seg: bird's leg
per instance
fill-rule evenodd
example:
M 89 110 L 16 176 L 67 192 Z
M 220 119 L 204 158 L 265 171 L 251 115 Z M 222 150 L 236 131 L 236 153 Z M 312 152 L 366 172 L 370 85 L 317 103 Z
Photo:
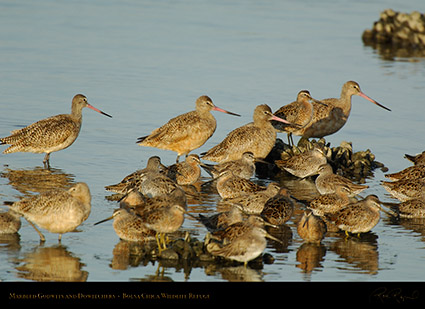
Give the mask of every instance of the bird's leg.
M 50 153 L 46 153 L 45 158 L 44 156 L 43 163 L 45 168 L 48 169 L 50 168 L 49 160 L 50 156 Z
M 36 231 L 39 235 L 40 239 L 41 242 L 45 242 L 45 238 L 44 236 L 31 221 L 27 220 L 27 221 Z

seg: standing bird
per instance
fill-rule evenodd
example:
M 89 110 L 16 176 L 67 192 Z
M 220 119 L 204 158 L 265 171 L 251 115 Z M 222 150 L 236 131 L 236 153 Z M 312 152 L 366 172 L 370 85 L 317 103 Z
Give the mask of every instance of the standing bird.
M 240 159 L 245 152 L 252 152 L 255 158 L 263 159 L 267 156 L 274 146 L 276 141 L 276 131 L 270 121 L 273 120 L 279 121 L 283 123 L 290 124 L 289 122 L 273 115 L 269 106 L 265 104 L 256 106 L 254 111 L 253 118 L 254 121 L 231 131 L 223 141 L 206 152 L 202 154 L 202 159 L 221 163 L 230 161 Z
M 350 193 L 350 195 L 355 195 L 359 194 L 366 189 L 370 187 L 366 185 L 356 184 L 350 180 L 340 175 L 334 174 L 333 171 L 332 166 L 326 163 L 320 167 L 318 171 L 319 175 L 315 181 L 316 187 L 320 194 L 334 193 L 337 187 L 344 186 Z
M 72 101 L 72 108 L 71 114 L 62 114 L 54 116 L 41 120 L 23 128 L 11 131 L 11 135 L 0 139 L 0 144 L 7 144 L 12 145 L 3 151 L 4 154 L 19 152 L 46 153 L 43 162 L 45 167 L 49 167 L 49 159 L 51 153 L 64 149 L 72 145 L 78 136 L 82 125 L 82 108 L 87 107 L 109 117 L 112 117 L 89 104 L 86 97 L 81 94 L 76 94 Z
M 278 193 L 274 196 L 269 199 L 265 204 L 263 209 L 260 214 L 263 219 L 271 224 L 276 225 L 283 225 L 291 218 L 294 211 L 294 204 L 295 204 L 288 191 L 285 187 L 281 187 Z
M 316 216 L 311 212 L 305 212 L 300 220 L 297 225 L 297 230 L 298 234 L 304 241 L 312 243 L 319 243 L 324 237 L 327 231 L 326 223 L 318 216 Z
M 10 209 L 21 215 L 30 223 L 40 236 L 40 240 L 44 242 L 46 237 L 39 231 L 35 225 L 50 232 L 59 234 L 59 243 L 61 240 L 62 234 L 73 231 L 83 222 L 87 219 L 91 211 L 91 196 L 89 188 L 86 183 L 77 183 L 67 190 L 61 189 L 57 189 L 40 194 L 36 196 L 29 197 L 13 203 L 8 203 Z
M 212 136 L 216 129 L 216 120 L 210 112 L 214 110 L 237 116 L 239 115 L 222 109 L 214 105 L 210 97 L 203 95 L 196 100 L 196 110 L 183 114 L 171 119 L 164 125 L 152 131 L 150 135 L 145 136 L 138 138 L 137 143 L 141 146 L 153 147 L 173 151 L 177 153 L 177 157 L 176 162 L 178 163 L 181 155 L 188 155 L 191 151 L 200 147 Z
M 176 163 L 166 168 L 165 174 L 173 180 L 179 185 L 191 185 L 197 182 L 201 175 L 201 170 L 200 165 L 201 163 L 198 155 L 194 154 L 189 154 L 186 158 L 184 162 Z
M 272 121 L 272 124 L 277 130 L 286 132 L 288 137 L 288 145 L 294 145 L 292 135 L 296 135 L 298 136 L 302 135 L 302 129 L 311 123 L 314 113 L 314 107 L 312 102 L 323 105 L 323 106 L 327 107 L 327 104 L 321 102 L 311 97 L 309 91 L 305 90 L 301 90 L 297 96 L 297 100 L 278 109 L 274 114 L 276 117 L 282 118 L 298 126 L 294 126 L 282 125 L 282 123 L 276 121 Z
M 327 106 L 313 102 L 314 110 L 313 118 L 310 124 L 299 131 L 303 138 L 321 138 L 333 134 L 341 129 L 345 124 L 348 119 L 351 109 L 351 98 L 353 95 L 357 95 L 389 111 L 392 111 L 390 109 L 380 104 L 366 95 L 361 91 L 358 83 L 354 81 L 348 81 L 343 85 L 340 98 L 334 98 L 319 100 L 323 103 L 327 105 Z
M 217 178 L 220 174 L 222 172 L 227 169 L 232 170 L 233 174 L 246 179 L 250 179 L 255 175 L 256 167 L 255 162 L 266 162 L 262 160 L 255 158 L 252 152 L 245 152 L 240 159 L 224 162 L 226 163 L 216 164 L 217 165 L 201 163 L 201 167 L 214 178 Z
M 334 213 L 330 214 L 325 214 L 325 217 L 334 223 L 337 227 L 345 232 L 348 237 L 348 233 L 359 234 L 368 232 L 376 226 L 380 219 L 380 212 L 381 208 L 380 203 L 381 203 L 376 195 L 368 195 L 364 200 L 354 203 L 348 205 L 344 208 Z

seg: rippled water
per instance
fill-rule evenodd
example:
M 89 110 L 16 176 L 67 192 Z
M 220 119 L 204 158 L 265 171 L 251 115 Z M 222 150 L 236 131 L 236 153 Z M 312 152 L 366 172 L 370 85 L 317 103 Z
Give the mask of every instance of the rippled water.
M 373 49 L 362 44 L 361 33 L 371 26 L 385 8 L 408 12 L 425 9 L 422 1 L 235 1 L 4 1 L 0 2 L 0 135 L 5 136 L 12 130 L 49 116 L 69 112 L 72 97 L 77 93 L 85 94 L 92 105 L 112 115 L 110 119 L 86 109 L 79 139 L 68 149 L 51 155 L 51 175 L 41 169 L 43 155 L 22 153 L 1 155 L 0 201 L 11 201 L 40 190 L 79 181 L 87 182 L 93 195 L 91 216 L 74 233 L 64 234 L 61 247 L 57 243 L 57 235 L 46 233 L 47 242 L 40 247 L 38 236 L 24 220 L 16 240 L 2 240 L 0 248 L 0 281 L 35 281 L 44 260 L 50 265 L 60 264 L 61 271 L 48 273 L 51 280 L 112 281 L 140 281 L 157 279 L 158 263 L 147 263 L 122 253 L 126 250 L 109 223 L 93 226 L 95 222 L 110 216 L 117 203 L 106 200 L 104 186 L 118 182 L 126 175 L 144 166 L 151 155 L 159 155 L 165 164 L 175 163 L 175 153 L 137 146 L 135 140 L 176 115 L 193 109 L 196 97 L 208 94 L 217 106 L 242 114 L 239 118 L 215 112 L 218 125 L 215 134 L 197 153 L 204 151 L 221 141 L 229 131 L 251 121 L 255 105 L 266 103 L 274 110 L 294 100 L 299 90 L 308 89 L 314 98 L 338 97 L 343 83 L 348 80 L 357 80 L 366 94 L 393 110 L 389 113 L 355 96 L 349 121 L 341 131 L 326 139 L 335 147 L 345 140 L 353 142 L 354 151 L 370 149 L 392 173 L 411 165 L 403 157 L 404 153 L 414 154 L 424 151 L 423 97 L 425 92 L 425 59 L 403 59 L 385 60 Z M 367 238 L 345 240 L 337 235 L 326 237 L 320 247 L 305 246 L 295 231 L 295 223 L 302 211 L 298 210 L 284 229 L 286 244 L 280 247 L 269 246 L 266 250 L 275 260 L 258 268 L 219 268 L 208 265 L 164 265 L 162 280 L 181 281 L 229 281 L 236 280 L 263 281 L 422 281 L 425 275 L 424 223 L 410 220 L 396 221 L 383 214 L 380 222 Z M 204 192 L 202 200 L 190 201 L 189 210 L 194 213 L 214 213 L 218 195 Z M 364 194 L 376 194 L 384 201 L 392 201 L 379 183 L 384 173 L 377 169 L 372 177 L 366 181 L 370 187 Z M 188 217 L 181 230 L 190 232 L 193 237 L 203 239 L 206 229 Z M 271 179 L 255 179 L 266 184 Z M 301 183 L 295 183 L 293 189 L 300 189 Z

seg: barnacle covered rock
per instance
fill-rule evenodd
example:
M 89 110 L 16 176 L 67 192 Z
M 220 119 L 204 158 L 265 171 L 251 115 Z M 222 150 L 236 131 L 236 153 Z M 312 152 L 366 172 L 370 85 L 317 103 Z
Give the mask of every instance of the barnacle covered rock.
M 282 171 L 276 161 L 287 160 L 292 157 L 313 149 L 315 147 L 322 149 L 323 153 L 326 157 L 329 164 L 333 166 L 334 170 L 339 174 L 360 182 L 364 182 L 364 179 L 373 175 L 373 171 L 377 168 L 381 168 L 385 172 L 385 166 L 381 163 L 375 160 L 375 156 L 368 148 L 367 150 L 354 152 L 352 143 L 350 142 L 343 141 L 339 146 L 333 147 L 323 138 L 317 139 L 301 139 L 297 146 L 290 147 L 279 139 L 269 155 L 266 160 L 271 163 L 270 166 L 266 167 L 267 171 L 259 171 L 257 167 L 257 173 L 267 174 L 269 176 L 275 175 L 282 172 Z
M 384 58 L 392 58 L 393 56 L 404 57 L 425 57 L 425 15 L 417 11 L 414 11 L 409 14 L 407 13 L 397 12 L 391 9 L 386 9 L 381 13 L 378 21 L 374 22 L 373 27 L 364 31 L 362 37 L 364 43 L 377 49 Z

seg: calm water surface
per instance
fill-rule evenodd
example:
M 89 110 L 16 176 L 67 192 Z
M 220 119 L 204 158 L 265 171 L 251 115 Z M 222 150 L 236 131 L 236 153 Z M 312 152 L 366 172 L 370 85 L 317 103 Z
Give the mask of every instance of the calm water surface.
M 193 109 L 196 98 L 208 94 L 218 106 L 242 114 L 239 118 L 215 112 L 218 125 L 215 134 L 197 153 L 204 151 L 221 141 L 229 131 L 250 121 L 256 105 L 266 103 L 274 110 L 294 100 L 299 90 L 308 89 L 314 98 L 338 97 L 343 83 L 348 80 L 357 80 L 366 94 L 393 110 L 389 113 L 355 96 L 349 121 L 341 131 L 326 139 L 335 147 L 345 140 L 353 142 L 354 151 L 370 149 L 392 173 L 410 165 L 403 155 L 423 152 L 425 128 L 423 123 L 425 84 L 425 59 L 403 59 L 385 60 L 373 49 L 363 45 L 360 34 L 377 20 L 381 11 L 387 8 L 405 12 L 425 11 L 425 5 L 422 0 L 400 1 L 140 1 L 120 1 L 0 1 L 0 135 L 5 136 L 11 131 L 48 116 L 69 112 L 72 97 L 77 93 L 85 94 L 92 105 L 112 115 L 110 119 L 86 109 L 79 139 L 69 149 L 51 155 L 52 175 L 42 174 L 42 154 L 20 153 L 0 156 L 0 202 L 14 200 L 36 191 L 78 181 L 86 181 L 92 192 L 92 214 L 75 232 L 63 235 L 62 246 L 57 246 L 57 235 L 46 233 L 46 243 L 40 247 L 38 236 L 24 219 L 17 240 L 2 240 L 0 247 L 0 281 L 27 281 L 36 279 L 39 261 L 48 261 L 48 265 L 59 263 L 66 274 L 50 272 L 53 280 L 114 281 L 154 280 L 158 263 L 147 263 L 116 252 L 126 252 L 110 223 L 94 226 L 95 222 L 110 216 L 117 203 L 106 200 L 104 186 L 118 182 L 126 175 L 144 166 L 151 155 L 159 155 L 165 164 L 175 163 L 175 153 L 140 147 L 134 141 L 176 115 Z M 259 269 L 164 266 L 163 280 L 182 281 L 230 281 L 236 273 L 242 281 L 423 281 L 425 274 L 424 222 L 394 221 L 384 215 L 367 240 L 345 240 L 337 236 L 325 238 L 321 247 L 307 248 L 296 233 L 295 224 L 299 213 L 286 226 L 287 245 L 282 248 L 270 246 L 266 250 L 276 261 Z M 218 195 L 205 193 L 204 199 L 190 202 L 189 210 L 194 213 L 214 213 Z M 377 194 L 383 201 L 392 201 L 379 183 L 384 174 L 380 169 L 366 182 L 370 187 L 364 194 Z M 193 237 L 203 239 L 207 230 L 188 217 L 181 230 L 190 232 Z M 266 184 L 271 179 L 255 179 Z

